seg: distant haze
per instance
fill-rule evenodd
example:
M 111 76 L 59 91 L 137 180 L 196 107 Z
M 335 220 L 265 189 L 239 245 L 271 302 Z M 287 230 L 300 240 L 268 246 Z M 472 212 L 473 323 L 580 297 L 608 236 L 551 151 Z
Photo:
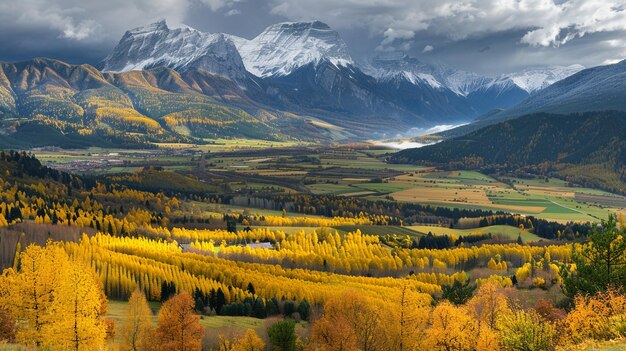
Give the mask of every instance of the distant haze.
M 423 129 L 413 128 L 403 135 L 398 136 L 398 139 L 405 139 L 403 140 L 392 140 L 376 141 L 375 144 L 377 145 L 384 146 L 395 149 L 401 150 L 413 148 L 420 148 L 424 146 L 431 145 L 435 144 L 437 142 L 425 143 L 408 140 L 408 139 L 437 133 L 456 128 L 468 124 L 466 123 L 462 124 L 452 125 L 438 125 L 428 129 Z

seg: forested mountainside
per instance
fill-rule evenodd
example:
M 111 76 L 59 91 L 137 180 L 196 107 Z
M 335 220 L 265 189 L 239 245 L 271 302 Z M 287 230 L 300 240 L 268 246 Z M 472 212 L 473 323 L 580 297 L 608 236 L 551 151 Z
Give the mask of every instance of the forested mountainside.
M 542 113 L 530 115 L 488 126 L 468 134 L 426 147 L 401 151 L 391 157 L 392 161 L 444 165 L 450 168 L 501 168 L 539 174 L 553 173 L 576 182 L 593 185 L 622 193 L 626 192 L 626 112 L 607 111 L 563 115 Z
M 367 64 L 362 64 L 350 57 L 348 47 L 339 34 L 321 21 L 280 23 L 267 28 L 255 38 L 249 40 L 223 33 L 204 33 L 189 27 L 169 28 L 164 21 L 127 31 L 118 44 L 105 60 L 101 71 L 90 65 L 74 65 L 51 59 L 40 58 L 16 63 L 0 63 L 0 145 L 26 148 L 49 145 L 68 147 L 99 146 L 148 147 L 151 142 L 200 142 L 206 138 L 233 137 L 272 140 L 330 141 L 390 137 L 415 127 L 426 128 L 437 125 L 465 122 L 495 108 L 508 108 L 549 85 L 580 70 L 581 66 L 549 67 L 489 78 L 439 65 L 428 64 L 400 53 L 378 58 Z
M 180 73 L 171 69 L 160 67 L 148 70 L 119 73 L 103 73 L 88 65 L 72 65 L 49 59 L 35 59 L 30 61 L 11 64 L 4 63 L 0 65 L 0 112 L 4 134 L 0 139 L 3 145 L 15 147 L 50 145 L 72 147 L 87 145 L 145 146 L 146 142 L 154 141 L 167 142 L 201 142 L 200 138 L 242 137 L 272 140 L 290 139 L 296 130 L 299 139 L 324 138 L 325 131 L 306 118 L 266 108 L 254 101 L 233 81 L 198 70 Z

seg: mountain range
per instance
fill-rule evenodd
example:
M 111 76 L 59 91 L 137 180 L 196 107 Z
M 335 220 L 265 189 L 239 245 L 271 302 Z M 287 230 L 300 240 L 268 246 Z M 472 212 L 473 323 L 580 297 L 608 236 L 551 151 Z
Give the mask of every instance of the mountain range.
M 594 67 L 580 71 L 554 83 L 540 90 L 508 109 L 496 110 L 478 117 L 473 123 L 451 130 L 440 133 L 441 136 L 448 137 L 460 136 L 483 127 L 505 120 L 517 118 L 532 113 L 543 112 L 563 114 L 597 111 L 626 111 L 626 60 L 613 64 Z
M 392 119 L 404 126 L 431 126 L 443 123 L 465 122 L 494 109 L 511 107 L 537 91 L 582 69 L 579 65 L 564 67 L 555 66 L 525 71 L 493 78 L 450 68 L 444 65 L 431 65 L 398 52 L 378 56 L 362 64 L 350 56 L 348 46 L 337 32 L 322 22 L 289 22 L 272 25 L 250 40 L 224 33 L 208 34 L 186 26 L 170 29 L 164 20 L 150 25 L 128 31 L 104 62 L 103 72 L 123 72 L 165 66 L 181 72 L 198 69 L 236 81 L 254 99 L 279 109 L 316 115 L 340 124 L 357 116 L 372 119 Z
M 337 32 L 322 22 L 289 22 L 272 25 L 251 40 L 223 33 L 205 33 L 187 26 L 170 28 L 164 20 L 128 31 L 98 68 L 88 65 L 73 65 L 50 59 L 35 59 L 23 62 L 0 64 L 0 131 L 13 142 L 25 140 L 33 123 L 57 131 L 48 135 L 71 135 L 87 144 L 124 140 L 130 144 L 161 141 L 176 142 L 201 142 L 205 138 L 242 137 L 276 140 L 294 139 L 315 141 L 375 138 L 394 136 L 415 127 L 422 128 L 477 120 L 477 127 L 520 115 L 528 111 L 572 112 L 582 106 L 602 106 L 623 109 L 619 103 L 601 104 L 605 95 L 613 101 L 623 95 L 625 64 L 584 69 L 579 65 L 535 68 L 496 77 L 488 77 L 438 64 L 426 63 L 399 52 L 382 54 L 362 62 L 351 58 L 348 47 Z M 44 139 L 31 142 L 30 146 L 52 142 Z M 587 97 L 591 104 L 580 103 Z

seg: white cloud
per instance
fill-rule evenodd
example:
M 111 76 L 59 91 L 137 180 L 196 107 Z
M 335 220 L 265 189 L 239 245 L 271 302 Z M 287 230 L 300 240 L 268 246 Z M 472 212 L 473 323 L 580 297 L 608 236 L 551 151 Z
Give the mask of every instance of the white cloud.
M 227 8 L 232 6 L 238 2 L 241 2 L 238 0 L 200 0 L 201 2 L 205 4 L 213 11 L 215 11 L 219 10 L 223 8 Z
M 426 53 L 430 52 L 434 50 L 434 47 L 431 45 L 427 45 L 423 48 L 422 53 Z
M 240 15 L 242 12 L 240 10 L 236 9 L 232 9 L 228 11 L 227 11 L 225 15 L 227 16 L 231 16 Z
M 32 29 L 57 31 L 60 38 L 82 41 L 101 41 L 108 38 L 118 38 L 125 30 L 149 23 L 151 21 L 164 18 L 176 23 L 182 22 L 190 0 L 118 0 L 96 1 L 70 0 L 33 0 L 29 1 L 0 1 L 0 31 L 4 26 L 16 29 Z
M 527 32 L 520 38 L 520 42 L 532 46 L 558 46 L 590 33 L 621 31 L 626 30 L 626 0 L 567 0 L 563 1 L 545 0 L 418 0 L 272 0 L 272 13 L 296 19 L 320 19 L 338 28 L 359 26 L 368 28 L 371 33 L 383 35 L 381 46 L 412 39 L 416 32 L 426 30 L 449 38 L 456 41 L 511 30 L 523 30 Z
M 126 30 L 147 24 L 160 19 L 167 19 L 168 23 L 183 23 L 190 6 L 195 3 L 208 8 L 213 11 L 230 8 L 241 0 L 50 0 L 4 1 L 0 0 L 0 33 L 9 28 L 15 31 L 29 31 L 33 30 L 57 32 L 59 38 L 70 40 L 87 42 L 116 41 Z
M 62 37 L 71 39 L 82 40 L 88 38 L 101 29 L 100 24 L 93 20 L 85 20 L 76 25 L 69 23 L 65 23 L 65 27 L 63 30 Z
M 382 43 L 384 45 L 390 44 L 397 40 L 406 40 L 414 38 L 415 33 L 414 31 L 405 29 L 399 29 L 389 28 L 383 32 L 384 38 L 385 38 Z

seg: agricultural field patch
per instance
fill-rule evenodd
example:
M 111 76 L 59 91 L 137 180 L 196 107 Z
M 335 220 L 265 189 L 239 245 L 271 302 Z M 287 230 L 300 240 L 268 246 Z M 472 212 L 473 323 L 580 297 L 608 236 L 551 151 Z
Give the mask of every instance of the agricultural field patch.
M 576 193 L 575 198 L 576 200 L 588 203 L 592 203 L 607 207 L 618 208 L 626 208 L 626 197 L 622 196 L 614 195 L 597 195 L 581 193 Z
M 494 204 L 487 196 L 484 190 L 476 188 L 457 189 L 435 188 L 411 188 L 413 189 L 404 190 L 392 193 L 391 195 L 395 200 L 400 201 L 424 203 L 444 203 L 449 204 L 472 205 L 490 208 L 497 210 L 539 213 L 546 209 L 541 204 L 517 203 L 506 203 Z
M 486 234 L 490 233 L 494 236 L 501 236 L 507 239 L 512 240 L 516 240 L 521 230 L 517 227 L 502 225 L 497 225 L 478 228 L 466 229 L 459 229 L 434 226 L 425 226 L 409 226 L 407 228 L 423 234 L 431 233 L 434 235 L 451 235 L 456 237 L 474 234 Z M 522 240 L 527 241 L 537 241 L 542 239 L 540 237 L 526 230 L 522 232 Z
M 331 227 L 343 234 L 356 231 L 357 229 L 361 231 L 362 234 L 375 235 L 381 236 L 390 235 L 407 235 L 413 237 L 423 235 L 422 233 L 417 232 L 413 230 L 410 227 L 394 226 L 362 225 L 346 225 L 342 226 Z

